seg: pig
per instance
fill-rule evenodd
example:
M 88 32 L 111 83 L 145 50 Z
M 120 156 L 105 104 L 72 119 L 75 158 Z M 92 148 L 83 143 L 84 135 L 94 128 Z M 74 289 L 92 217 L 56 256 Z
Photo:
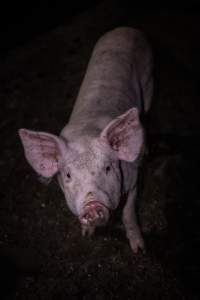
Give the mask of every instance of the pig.
M 140 119 L 141 114 L 145 114 L 150 110 L 153 88 L 152 63 L 152 53 L 151 48 L 145 36 L 140 30 L 127 27 L 118 27 L 104 34 L 96 43 L 73 109 L 67 125 L 63 128 L 59 136 L 53 134 L 20 128 L 19 133 L 27 161 L 38 174 L 46 178 L 50 178 L 56 175 L 60 186 L 64 194 L 69 208 L 80 222 L 83 235 L 92 235 L 97 227 L 106 225 L 112 212 L 118 207 L 120 199 L 124 199 L 124 206 L 122 212 L 122 219 L 130 245 L 134 253 L 144 249 L 144 241 L 138 223 L 135 210 L 135 205 L 137 194 L 137 186 L 138 170 L 144 150 L 145 140 L 144 129 Z

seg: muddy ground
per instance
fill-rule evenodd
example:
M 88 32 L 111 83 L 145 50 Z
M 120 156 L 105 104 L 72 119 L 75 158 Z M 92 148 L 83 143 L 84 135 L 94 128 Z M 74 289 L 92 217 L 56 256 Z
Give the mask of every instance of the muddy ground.
M 199 232 L 200 212 L 199 172 L 200 133 L 199 46 L 200 22 L 198 11 L 190 11 L 134 10 L 113 1 L 106 1 L 98 4 L 66 21 L 55 29 L 41 34 L 13 50 L 2 60 L 0 70 L 0 94 L 1 98 L 0 121 L 1 141 L 0 170 L 0 269 L 1 299 L 86 299 L 199 299 L 200 260 L 199 256 L 200 236 Z M 80 228 L 78 222 L 66 207 L 64 198 L 55 180 L 47 186 L 41 183 L 36 175 L 25 160 L 17 131 L 21 127 L 49 132 L 57 134 L 66 123 L 71 111 L 93 47 L 98 38 L 106 31 L 121 25 L 126 25 L 142 29 L 146 34 L 153 47 L 155 59 L 155 93 L 152 109 L 146 122 L 149 153 L 142 164 L 139 182 L 139 193 L 138 212 L 147 248 L 146 254 L 133 255 L 127 241 L 118 211 L 108 227 L 100 231 L 91 239 L 83 239 L 80 234 Z

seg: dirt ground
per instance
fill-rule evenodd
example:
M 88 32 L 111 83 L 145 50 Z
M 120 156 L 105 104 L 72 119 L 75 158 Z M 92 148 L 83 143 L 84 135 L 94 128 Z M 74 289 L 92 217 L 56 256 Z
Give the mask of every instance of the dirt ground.
M 199 183 L 198 179 L 200 146 L 199 141 L 200 132 L 199 47 L 200 22 L 199 13 L 194 11 L 185 12 L 177 11 L 172 12 L 132 10 L 125 6 L 117 6 L 114 1 L 105 1 L 76 16 L 61 26 L 38 36 L 12 51 L 1 63 L 0 72 L 0 95 L 1 99 L 0 120 L 1 143 L 0 168 L 0 269 L 1 299 L 42 299 L 127 299 L 199 299 L 200 260 L 199 256 L 200 236 L 199 232 L 200 212 Z M 22 127 L 58 134 L 67 121 L 71 111 L 93 47 L 98 38 L 106 31 L 121 25 L 136 27 L 145 32 L 153 48 L 155 60 L 155 92 L 152 109 L 146 122 L 149 153 L 142 164 L 139 182 L 139 193 L 138 212 L 147 248 L 146 254 L 133 255 L 127 242 L 120 218 L 120 211 L 116 211 L 116 216 L 105 229 L 101 230 L 91 239 L 82 239 L 78 222 L 66 206 L 64 197 L 55 180 L 47 186 L 41 183 L 36 175 L 25 160 L 17 130 Z

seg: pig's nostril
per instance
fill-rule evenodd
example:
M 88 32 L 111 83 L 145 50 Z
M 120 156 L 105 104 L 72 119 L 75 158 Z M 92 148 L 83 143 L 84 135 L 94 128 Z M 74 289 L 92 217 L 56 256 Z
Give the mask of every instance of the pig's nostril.
M 91 214 L 90 213 L 86 213 L 82 218 L 82 220 L 83 220 L 88 223 L 91 223 L 93 220 L 93 218 Z
M 102 210 L 100 210 L 98 211 L 98 215 L 102 220 L 104 217 L 104 215 Z

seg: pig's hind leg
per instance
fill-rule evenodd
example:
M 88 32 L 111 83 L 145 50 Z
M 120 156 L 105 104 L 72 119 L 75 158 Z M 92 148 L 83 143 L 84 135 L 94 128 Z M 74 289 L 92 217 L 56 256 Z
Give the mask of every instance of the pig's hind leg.
M 144 241 L 138 224 L 136 215 L 135 210 L 135 202 L 137 194 L 137 189 L 136 184 L 129 192 L 127 197 L 127 201 L 123 209 L 123 214 L 122 219 L 123 217 L 123 223 L 125 227 L 127 237 L 129 241 L 131 247 L 134 253 L 136 253 L 140 250 L 144 250 Z

